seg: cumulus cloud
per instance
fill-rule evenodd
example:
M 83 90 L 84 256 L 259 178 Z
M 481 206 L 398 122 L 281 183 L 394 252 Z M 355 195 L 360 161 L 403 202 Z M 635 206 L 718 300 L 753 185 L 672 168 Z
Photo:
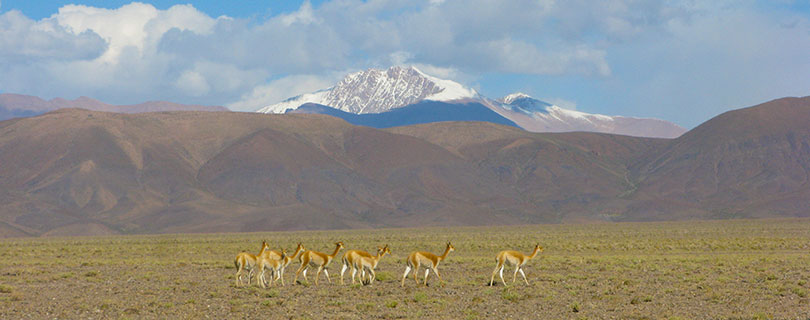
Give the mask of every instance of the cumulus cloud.
M 256 87 L 248 93 L 244 95 L 236 102 L 227 105 L 228 109 L 239 111 L 255 111 L 257 106 L 266 106 L 301 94 L 308 93 L 327 88 L 333 86 L 343 75 L 333 74 L 330 76 L 308 75 L 295 75 L 284 77 Z
M 132 103 L 148 100 L 164 99 L 190 103 L 221 104 L 238 97 L 268 76 L 268 71 L 255 68 L 241 68 L 227 61 L 191 59 L 160 50 L 161 39 L 169 32 L 187 32 L 199 35 L 208 35 L 219 22 L 231 20 L 226 17 L 212 18 L 188 5 L 177 5 L 165 10 L 159 10 L 148 4 L 134 2 L 116 9 L 105 9 L 79 5 L 66 5 L 51 17 L 34 22 L 15 10 L 0 16 L 2 49 L 0 55 L 17 57 L 17 61 L 6 59 L 0 63 L 0 68 L 8 77 L 0 77 L 0 85 L 4 91 L 37 95 L 47 98 L 60 96 L 69 98 L 81 95 L 91 96 L 115 103 Z
M 109 63 L 117 63 L 122 51 L 129 47 L 136 48 L 140 56 L 154 54 L 155 45 L 165 32 L 171 29 L 188 30 L 199 33 L 207 33 L 216 21 L 188 5 L 176 5 L 164 11 L 159 10 L 150 5 L 136 2 L 117 9 L 104 9 L 78 5 L 68 5 L 60 8 L 58 13 L 52 17 L 60 26 L 74 33 L 80 33 L 90 31 L 102 37 L 108 44 L 108 50 L 100 57 L 101 61 Z
M 38 61 L 44 59 L 69 60 L 83 60 L 96 58 L 105 51 L 107 46 L 105 42 L 99 35 L 92 32 L 72 32 L 65 29 L 53 20 L 49 19 L 38 22 L 31 20 L 18 11 L 13 10 L 0 15 L 0 56 L 8 62 L 31 61 Z
M 311 4 L 309 1 L 305 1 L 298 11 L 289 14 L 281 15 L 279 18 L 282 24 L 288 27 L 295 23 L 302 24 L 309 24 L 318 22 L 318 19 L 315 18 Z

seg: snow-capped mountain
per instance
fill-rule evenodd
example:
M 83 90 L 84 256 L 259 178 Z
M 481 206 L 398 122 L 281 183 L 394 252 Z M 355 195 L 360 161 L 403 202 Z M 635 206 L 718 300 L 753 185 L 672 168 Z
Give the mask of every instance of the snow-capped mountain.
M 293 110 L 306 103 L 313 103 L 329 106 L 342 111 L 358 114 L 379 113 L 426 100 L 439 101 L 451 101 L 478 97 L 477 92 L 453 81 L 436 78 L 425 74 L 414 67 L 407 67 L 395 66 L 386 70 L 372 69 L 350 74 L 333 87 L 315 92 L 294 97 L 273 105 L 267 106 L 257 111 L 263 113 L 283 113 L 289 110 Z
M 488 99 L 486 105 L 506 118 L 510 119 L 527 131 L 540 132 L 556 132 L 587 131 L 636 136 L 666 138 L 675 138 L 687 131 L 674 123 L 658 119 L 600 115 L 570 110 L 533 98 L 525 93 L 514 93 L 493 101 Z
M 413 67 L 394 66 L 386 70 L 372 69 L 350 74 L 333 87 L 293 97 L 279 103 L 267 106 L 256 111 L 262 113 L 284 113 L 293 111 L 306 104 L 315 104 L 328 107 L 352 114 L 373 114 L 386 113 L 396 109 L 414 105 L 424 101 L 436 101 L 453 104 L 482 105 L 493 111 L 498 115 L 487 115 L 484 119 L 496 119 L 503 117 L 528 131 L 537 132 L 557 132 L 586 131 L 648 137 L 675 138 L 684 133 L 685 129 L 667 121 L 656 119 L 591 114 L 567 109 L 533 98 L 527 94 L 515 93 L 493 101 L 480 95 L 474 90 L 453 81 L 441 79 L 428 75 Z M 463 114 L 466 110 L 472 113 L 474 109 L 452 108 L 444 110 L 434 110 L 421 106 L 395 115 L 386 115 L 384 119 L 389 119 L 393 116 L 409 116 L 408 122 L 418 118 L 430 122 L 440 118 L 444 121 L 470 121 L 469 116 Z M 324 108 L 309 109 L 300 111 L 306 113 L 326 112 Z M 427 113 L 441 113 L 442 117 L 437 118 Z M 437 109 L 448 104 L 433 104 Z M 345 114 L 343 119 L 355 119 Z M 398 123 L 403 121 L 387 121 L 385 123 Z

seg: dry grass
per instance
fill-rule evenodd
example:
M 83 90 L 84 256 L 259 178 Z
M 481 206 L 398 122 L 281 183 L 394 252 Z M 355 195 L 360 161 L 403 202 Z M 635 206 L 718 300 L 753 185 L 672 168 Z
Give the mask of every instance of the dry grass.
M 532 318 L 810 318 L 810 220 L 796 220 L 752 220 L 465 228 L 450 228 L 236 234 L 175 235 L 52 239 L 35 238 L 0 240 L 0 318 L 145 318 L 259 317 L 308 319 L 331 318 L 356 318 L 358 313 L 380 318 L 419 318 L 424 317 L 481 319 L 497 317 Z M 262 289 L 255 286 L 235 288 L 233 258 L 241 250 L 258 251 L 262 239 L 268 240 L 274 249 L 281 245 L 291 250 L 299 240 L 309 249 L 331 251 L 334 241 L 343 241 L 347 248 L 369 250 L 386 243 L 392 247 L 392 255 L 383 258 L 378 269 L 378 282 L 370 286 L 337 286 L 340 268 L 339 258 L 330 267 L 333 284 L 289 285 L 299 264 L 292 263 L 285 274 L 288 286 Z M 406 255 L 413 250 L 427 250 L 440 254 L 449 239 L 457 249 L 438 267 L 447 283 L 442 288 L 433 276 L 428 287 L 417 287 L 409 277 L 405 289 L 398 287 Z M 528 252 L 538 241 L 547 249 L 524 267 L 531 285 L 487 286 L 497 250 L 512 249 Z M 506 269 L 505 278 L 511 280 L 511 269 Z

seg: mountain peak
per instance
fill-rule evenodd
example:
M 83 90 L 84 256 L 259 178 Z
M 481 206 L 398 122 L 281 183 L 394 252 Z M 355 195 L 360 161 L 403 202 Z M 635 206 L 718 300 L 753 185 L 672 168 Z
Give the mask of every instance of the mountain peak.
M 332 107 L 347 112 L 359 114 L 383 112 L 425 100 L 448 101 L 478 97 L 477 92 L 453 81 L 436 78 L 426 74 L 412 66 L 393 66 L 387 69 L 369 69 L 349 74 L 333 87 L 315 92 L 287 99 L 279 103 L 265 107 L 257 111 L 263 113 L 283 113 L 290 109 L 295 109 L 306 103 L 316 103 Z
M 507 104 L 511 104 L 514 101 L 520 99 L 529 98 L 533 98 L 529 95 L 521 92 L 517 92 L 510 94 L 499 99 L 497 101 Z
M 684 133 L 685 129 L 670 122 L 649 118 L 638 118 L 587 113 L 563 108 L 534 98 L 526 94 L 518 92 L 506 96 L 497 100 L 493 107 L 499 114 L 513 121 L 521 127 L 529 131 L 540 132 L 556 132 L 587 131 L 646 137 L 673 138 L 677 137 Z

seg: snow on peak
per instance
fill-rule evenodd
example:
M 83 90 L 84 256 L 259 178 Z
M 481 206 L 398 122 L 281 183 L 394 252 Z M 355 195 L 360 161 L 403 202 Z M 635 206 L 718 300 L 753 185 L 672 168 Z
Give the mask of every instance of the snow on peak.
M 497 100 L 501 103 L 501 107 L 513 111 L 522 113 L 530 116 L 536 119 L 545 118 L 555 118 L 559 120 L 568 119 L 576 119 L 576 121 L 584 121 L 589 122 L 594 120 L 605 121 L 612 121 L 613 117 L 597 114 L 593 114 L 562 108 L 556 105 L 545 102 L 534 98 L 524 93 L 517 92 L 508 95 L 502 98 Z
M 428 96 L 425 100 L 443 101 L 448 101 L 472 98 L 475 98 L 479 96 L 477 92 L 473 89 L 465 87 L 459 83 L 450 80 L 440 79 L 426 74 L 412 66 L 409 68 L 416 72 L 423 77 L 424 77 L 436 84 L 442 90 L 432 95 Z
M 510 104 L 514 101 L 520 99 L 529 98 L 533 98 L 527 94 L 521 92 L 517 92 L 508 95 L 498 100 L 499 101 L 506 104 Z
M 549 113 L 554 105 L 540 100 L 535 99 L 528 95 L 527 94 L 518 92 L 519 93 L 513 93 L 497 100 L 502 104 L 502 107 L 507 109 L 521 112 L 526 114 L 543 113 Z
M 426 100 L 447 101 L 478 97 L 478 93 L 472 89 L 466 88 L 459 83 L 430 76 L 413 67 L 394 66 L 388 69 L 370 69 L 349 74 L 333 87 L 313 93 L 293 97 L 276 104 L 265 107 L 257 111 L 263 113 L 282 113 L 290 109 L 295 109 L 305 103 L 316 103 L 328 106 L 348 112 L 359 114 L 370 113 L 378 113 Z
M 311 93 L 307 93 L 286 99 L 278 103 L 264 107 L 256 111 L 259 113 L 284 113 L 288 110 L 293 110 L 306 103 L 321 103 L 331 88 L 322 90 Z

